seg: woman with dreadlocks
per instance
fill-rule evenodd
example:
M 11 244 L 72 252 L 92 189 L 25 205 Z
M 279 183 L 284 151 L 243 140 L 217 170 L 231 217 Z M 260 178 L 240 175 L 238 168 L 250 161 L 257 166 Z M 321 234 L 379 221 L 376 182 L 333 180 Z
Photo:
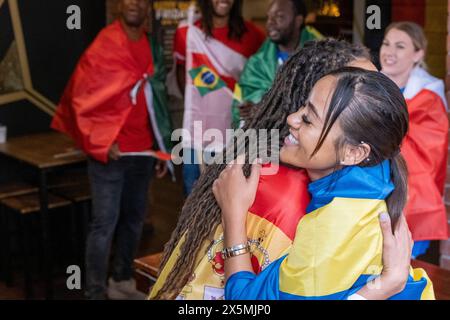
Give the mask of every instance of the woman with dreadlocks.
M 173 299 L 177 297 L 185 299 L 214 299 L 223 298 L 225 281 L 224 262 L 221 253 L 223 246 L 223 232 L 221 224 L 221 210 L 214 198 L 212 191 L 213 182 L 226 167 L 226 165 L 209 165 L 202 175 L 192 193 L 187 199 L 175 230 L 165 248 L 160 268 L 160 275 L 150 294 L 150 299 Z M 258 105 L 258 113 L 243 129 L 273 129 L 280 130 L 279 146 L 289 133 L 286 124 L 287 115 L 296 111 L 296 106 L 304 104 L 314 83 L 327 73 L 345 65 L 356 65 L 368 68 L 374 68 L 365 49 L 345 42 L 331 39 L 305 43 L 305 47 L 293 55 L 284 67 L 280 69 L 272 88 Z M 309 201 L 307 186 L 309 179 L 303 170 L 294 169 L 281 165 L 276 175 L 261 176 L 254 205 L 249 210 L 247 222 L 248 238 L 253 242 L 252 263 L 255 273 L 261 272 L 270 262 L 280 258 L 292 244 L 298 222 L 305 212 Z M 395 235 L 392 234 L 388 215 L 386 220 L 381 223 L 384 233 L 383 272 L 395 274 L 394 279 L 404 279 L 404 266 L 409 264 L 410 245 L 407 228 L 399 228 Z M 232 154 L 246 146 L 230 144 L 223 154 Z M 250 166 L 245 164 L 244 171 L 248 176 Z M 389 297 L 389 291 L 386 290 L 384 297 Z M 250 156 L 247 148 L 246 153 Z

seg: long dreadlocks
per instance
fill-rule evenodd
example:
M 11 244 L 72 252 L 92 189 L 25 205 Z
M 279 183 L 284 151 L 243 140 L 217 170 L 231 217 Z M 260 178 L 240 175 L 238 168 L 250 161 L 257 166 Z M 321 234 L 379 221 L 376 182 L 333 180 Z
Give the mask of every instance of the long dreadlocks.
M 304 47 L 295 53 L 280 69 L 271 89 L 257 106 L 258 111 L 254 118 L 244 127 L 244 131 L 248 129 L 280 129 L 280 136 L 279 147 L 288 133 L 286 119 L 289 114 L 297 111 L 299 107 L 304 105 L 315 82 L 329 72 L 339 68 L 358 58 L 371 59 L 365 48 L 352 45 L 344 41 L 332 39 L 327 39 L 318 41 L 306 43 Z M 227 164 L 212 164 L 205 169 L 184 205 L 176 227 L 169 241 L 165 246 L 160 271 L 164 267 L 179 241 L 184 236 L 184 241 L 180 248 L 180 253 L 171 271 L 160 290 L 154 299 L 174 299 L 186 284 L 194 270 L 197 257 L 207 253 L 198 251 L 206 241 L 211 241 L 217 227 L 221 222 L 221 211 L 215 200 L 212 190 L 212 184 Z M 231 142 L 224 150 L 223 158 L 227 159 L 226 154 L 234 154 L 243 147 Z M 248 146 L 245 146 L 245 153 L 250 163 L 257 155 L 249 155 Z M 246 164 L 244 168 L 244 174 L 248 177 L 250 170 L 250 165 Z M 243 144 L 248 144 L 248 140 L 244 140 Z
M 243 0 L 235 0 L 231 9 L 228 23 L 229 29 L 228 38 L 236 40 L 240 40 L 243 35 L 247 30 L 242 13 Z M 213 6 L 211 0 L 198 0 L 198 5 L 200 9 L 202 16 L 202 26 L 207 36 L 210 37 L 212 36 L 213 24 Z

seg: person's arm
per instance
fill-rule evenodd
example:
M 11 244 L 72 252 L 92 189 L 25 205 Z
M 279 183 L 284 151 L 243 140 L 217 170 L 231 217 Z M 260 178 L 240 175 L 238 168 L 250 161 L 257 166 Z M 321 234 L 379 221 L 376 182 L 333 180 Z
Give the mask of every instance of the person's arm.
M 360 290 L 356 294 L 367 300 L 384 300 L 402 291 L 405 287 L 409 273 L 413 241 L 405 217 L 402 215 L 395 228 L 394 232 L 392 232 L 392 226 L 390 218 L 387 213 L 380 214 L 380 224 L 383 235 L 383 270 L 380 277 L 371 281 Z
M 174 45 L 173 47 L 174 53 L 177 83 L 179 89 L 184 97 L 185 92 L 186 78 L 186 71 L 187 37 L 188 27 L 178 27 L 175 33 L 174 40 Z
M 247 243 L 246 218 L 248 210 L 254 201 L 260 173 L 260 165 L 255 163 L 252 166 L 252 171 L 249 178 L 245 178 L 242 169 L 243 158 L 238 157 L 237 164 L 231 163 L 220 175 L 213 185 L 213 192 L 222 211 L 222 223 L 224 230 L 224 248 Z M 393 235 L 389 218 L 382 215 L 380 221 L 384 239 L 383 246 L 383 271 L 380 277 L 370 282 L 357 292 L 357 295 L 369 300 L 386 299 L 403 290 L 409 274 L 409 267 L 412 244 L 411 235 L 404 219 L 400 219 Z M 254 273 L 250 261 L 249 253 L 225 259 L 225 276 L 227 281 L 233 274 L 243 271 Z
M 248 121 L 254 116 L 255 109 L 255 105 L 252 103 L 247 101 L 247 102 L 242 103 L 239 107 L 239 111 L 241 119 Z
M 155 167 L 155 173 L 157 178 L 159 179 L 164 178 L 168 171 L 167 161 L 157 160 Z
M 222 222 L 224 234 L 224 248 L 228 248 L 237 245 L 247 243 L 246 222 L 247 212 L 254 201 L 260 173 L 261 166 L 255 162 L 252 166 L 252 171 L 248 180 L 243 174 L 242 168 L 244 161 L 244 157 L 240 156 L 230 164 L 222 172 L 219 177 L 213 184 L 213 192 L 218 203 L 222 211 Z M 253 272 L 249 253 L 226 259 L 225 262 L 225 274 L 226 280 L 233 274 L 237 272 L 244 271 Z
M 116 142 L 112 144 L 113 145 L 109 148 L 108 155 L 108 159 L 111 160 L 115 160 L 113 161 L 119 160 L 120 156 L 120 151 L 117 142 Z

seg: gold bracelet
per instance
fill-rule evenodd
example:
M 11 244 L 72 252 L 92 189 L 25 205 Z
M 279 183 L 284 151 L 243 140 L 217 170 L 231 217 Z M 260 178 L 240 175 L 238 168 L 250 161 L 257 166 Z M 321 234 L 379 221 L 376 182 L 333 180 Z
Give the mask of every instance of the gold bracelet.
M 244 244 L 239 244 L 231 247 L 225 248 L 222 251 L 222 256 L 224 260 L 228 259 L 229 258 L 245 254 L 250 252 L 250 246 L 248 242 Z

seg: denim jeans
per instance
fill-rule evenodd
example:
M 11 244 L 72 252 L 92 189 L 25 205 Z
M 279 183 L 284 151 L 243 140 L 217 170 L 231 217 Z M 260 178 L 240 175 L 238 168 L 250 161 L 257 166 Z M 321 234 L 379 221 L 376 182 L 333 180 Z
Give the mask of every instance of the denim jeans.
M 184 196 L 186 197 L 191 193 L 195 183 L 199 178 L 201 173 L 200 166 L 198 158 L 199 152 L 194 149 L 184 148 L 183 151 L 183 163 L 182 167 L 183 181 Z M 199 153 L 205 158 L 203 160 L 207 159 L 209 160 L 215 156 L 215 151 L 203 151 Z
M 86 285 L 85 296 L 90 299 L 101 299 L 105 298 L 109 259 L 114 232 L 116 236 L 116 247 L 112 270 L 112 276 L 115 281 L 130 280 L 133 275 L 133 262 L 140 239 L 147 210 L 148 191 L 149 183 L 153 174 L 155 162 L 153 158 L 136 156 L 138 157 L 123 157 L 116 161 L 110 161 L 106 164 L 90 159 L 88 163 L 88 170 L 92 192 L 92 218 L 90 222 L 86 250 Z
M 194 149 L 185 148 L 183 151 L 183 163 L 182 167 L 183 183 L 183 187 L 185 198 L 192 192 L 193 187 L 195 183 L 198 179 L 200 175 L 200 166 L 199 164 L 196 150 Z

